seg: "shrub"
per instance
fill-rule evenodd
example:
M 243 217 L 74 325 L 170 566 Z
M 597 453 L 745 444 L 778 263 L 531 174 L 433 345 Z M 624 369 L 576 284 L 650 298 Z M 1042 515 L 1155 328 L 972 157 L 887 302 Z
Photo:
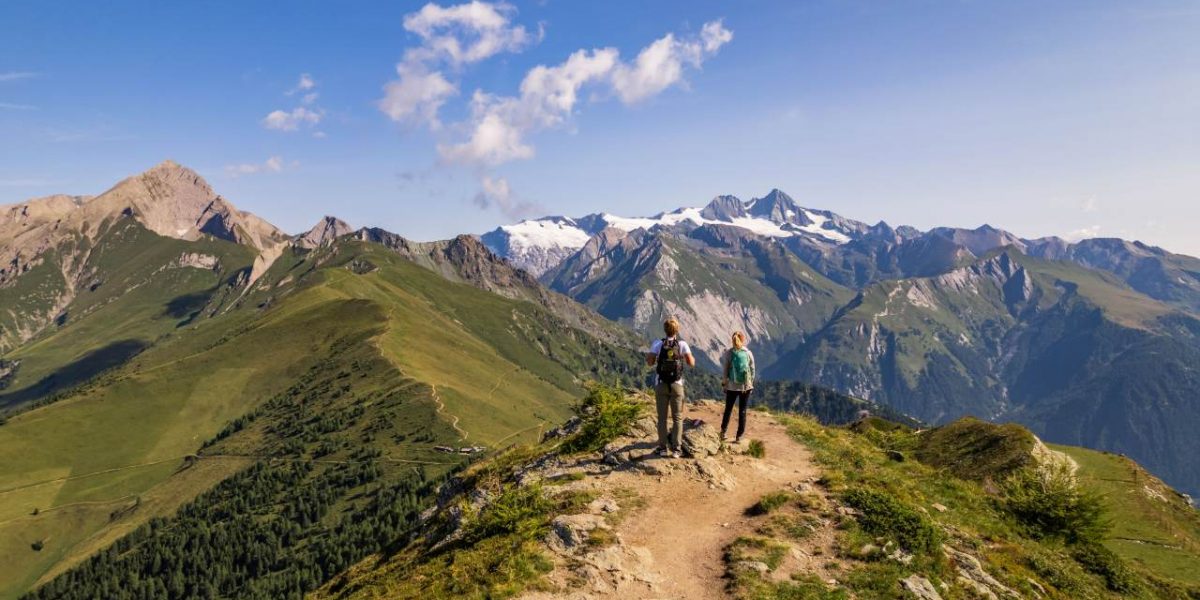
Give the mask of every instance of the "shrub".
M 542 535 L 547 528 L 548 516 L 554 504 L 543 495 L 540 485 L 510 487 L 504 491 L 465 526 L 464 536 L 466 540 L 476 541 L 495 536 L 514 534 L 523 539 L 531 539 Z
M 586 452 L 598 450 L 616 438 L 626 433 L 641 414 L 642 406 L 627 396 L 623 390 L 617 387 L 596 384 L 590 387 L 588 394 L 575 409 L 581 420 L 580 431 L 564 443 L 563 450 L 569 453 Z
M 1072 557 L 1088 571 L 1102 577 L 1109 589 L 1115 592 L 1126 594 L 1134 592 L 1138 589 L 1137 578 L 1120 557 L 1097 541 L 1090 541 L 1085 543 L 1077 544 L 1072 551 Z
M 1004 508 L 1035 538 L 1059 537 L 1069 543 L 1100 541 L 1108 531 L 1110 524 L 1105 517 L 1103 504 L 1099 496 L 1080 489 L 1068 467 L 1061 465 L 1048 465 L 1040 469 L 1026 468 L 1012 474 L 1003 482 Z
M 765 457 L 765 444 L 760 440 L 755 439 L 750 441 L 747 449 L 746 454 L 752 457 L 761 459 Z
M 868 533 L 876 536 L 890 537 L 907 550 L 916 553 L 931 553 L 940 546 L 940 535 L 932 523 L 923 515 L 905 504 L 889 493 L 862 488 L 853 488 L 843 495 L 844 502 L 862 513 L 858 520 L 859 524 Z

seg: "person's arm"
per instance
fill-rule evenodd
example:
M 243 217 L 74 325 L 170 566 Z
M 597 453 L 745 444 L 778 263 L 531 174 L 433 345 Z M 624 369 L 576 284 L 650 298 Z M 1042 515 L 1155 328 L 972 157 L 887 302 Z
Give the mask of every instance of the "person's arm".
M 749 380 L 752 385 L 756 378 L 756 365 L 753 353 L 748 350 L 746 351 L 749 352 L 749 358 L 750 376 Z
M 687 351 L 684 355 L 686 363 L 688 367 L 694 367 L 696 363 L 695 359 L 690 349 L 690 346 L 685 345 L 683 349 Z
M 657 340 L 650 346 L 650 351 L 645 354 L 647 366 L 654 366 L 657 361 L 657 356 L 660 350 L 661 346 L 658 345 L 662 342 Z
M 730 351 L 726 351 L 722 356 L 721 372 L 722 376 L 721 383 L 722 381 L 722 389 L 728 385 L 731 365 L 732 354 Z

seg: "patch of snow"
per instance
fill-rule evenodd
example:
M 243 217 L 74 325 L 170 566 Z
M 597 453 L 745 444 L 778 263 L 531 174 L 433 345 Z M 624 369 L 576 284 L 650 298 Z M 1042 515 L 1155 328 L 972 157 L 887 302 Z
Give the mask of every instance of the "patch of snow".
M 588 233 L 576 226 L 574 221 L 570 219 L 565 219 L 561 221 L 543 220 L 526 220 L 513 225 L 502 226 L 501 229 L 508 234 L 510 247 L 517 248 L 542 247 L 579 249 L 584 246 L 590 237 Z
M 703 217 L 700 208 L 685 208 L 669 213 L 665 213 L 655 217 L 645 218 L 635 218 L 621 217 L 605 213 L 600 216 L 610 226 L 627 231 L 632 231 L 636 229 L 650 229 L 656 226 L 673 226 L 689 221 L 698 226 L 709 224 L 730 225 L 751 231 L 756 234 L 774 237 L 789 237 L 797 234 L 797 232 L 788 230 L 767 219 L 752 217 L 735 217 L 730 220 L 710 219 Z
M 839 244 L 851 241 L 850 237 L 841 232 L 834 229 L 828 229 L 823 226 L 829 221 L 828 217 L 811 211 L 802 209 L 805 215 L 813 223 L 798 228 L 808 233 L 826 238 Z

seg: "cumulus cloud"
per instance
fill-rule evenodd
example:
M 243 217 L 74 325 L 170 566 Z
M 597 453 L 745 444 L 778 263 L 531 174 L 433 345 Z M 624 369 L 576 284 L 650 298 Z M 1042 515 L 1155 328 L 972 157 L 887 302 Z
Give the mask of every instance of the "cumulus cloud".
M 273 156 L 260 163 L 245 163 L 229 165 L 225 167 L 225 171 L 226 175 L 232 178 L 248 175 L 264 173 L 279 173 L 285 170 L 288 166 L 295 167 L 299 162 L 293 161 L 289 166 L 281 156 Z
M 279 110 L 271 111 L 262 121 L 263 126 L 268 129 L 283 131 L 295 131 L 303 125 L 317 125 L 322 120 L 322 114 L 304 107 L 298 107 L 290 111 Z
M 704 60 L 715 53 L 725 44 L 732 40 L 732 34 L 719 20 L 705 23 L 697 40 L 679 40 L 672 34 L 668 34 L 652 43 L 640 52 L 632 64 L 618 64 L 613 74 L 612 85 L 623 103 L 632 104 L 649 98 L 682 81 L 685 66 L 699 68 Z
M 456 86 L 448 81 L 441 72 L 428 70 L 423 64 L 402 62 L 396 68 L 399 79 L 387 83 L 384 87 L 385 97 L 379 101 L 379 108 L 392 120 L 400 122 L 408 121 L 428 124 L 432 128 L 439 128 L 438 112 L 447 99 L 457 94 L 458 90 Z
M 480 178 L 480 190 L 473 199 L 476 205 L 485 210 L 494 206 L 509 218 L 520 219 L 538 215 L 544 212 L 544 207 L 537 203 L 519 200 L 515 198 L 507 180 L 501 177 L 494 177 L 485 175 Z
M 404 17 L 404 29 L 419 38 L 420 44 L 407 50 L 396 67 L 397 78 L 386 83 L 378 108 L 393 121 L 422 125 L 443 133 L 436 149 L 443 162 L 471 167 L 480 179 L 480 190 L 472 200 L 482 208 L 494 207 L 510 217 L 526 216 L 542 209 L 534 203 L 517 200 L 506 180 L 491 173 L 495 167 L 513 161 L 533 158 L 535 149 L 528 136 L 540 131 L 564 127 L 576 111 L 586 87 L 595 98 L 614 97 L 627 106 L 645 101 L 672 87 L 684 85 L 688 69 L 697 69 L 734 37 L 719 19 L 705 23 L 697 34 L 682 36 L 670 32 L 641 49 L 630 62 L 623 61 L 617 48 L 606 47 L 576 50 L 558 64 L 534 66 L 523 76 L 516 95 L 507 96 L 476 90 L 469 100 L 469 118 L 444 128 L 438 115 L 445 104 L 460 93 L 458 74 L 463 67 L 505 52 L 518 52 L 541 37 L 512 22 L 516 11 L 511 5 L 477 1 L 446 7 L 431 3 Z
M 444 66 L 457 70 L 465 65 L 481 61 L 502 52 L 518 52 L 527 46 L 534 37 L 522 25 L 512 25 L 511 20 L 516 11 L 512 6 L 503 3 L 495 4 L 476 0 L 469 3 L 445 7 L 430 3 L 404 18 L 403 28 L 421 39 L 421 45 L 407 50 L 396 68 L 398 78 L 384 85 L 384 96 L 379 102 L 379 109 L 394 121 L 424 124 L 434 129 L 440 128 L 438 112 L 443 104 L 458 93 L 458 87 L 440 68 Z
M 261 122 L 266 129 L 288 132 L 296 131 L 302 127 L 311 127 L 320 123 L 324 116 L 324 111 L 315 105 L 319 97 L 319 93 L 315 91 L 318 85 L 315 80 L 309 73 L 302 73 L 294 87 L 286 91 L 284 95 L 289 97 L 299 94 L 301 106 L 289 110 L 279 109 L 270 112 Z M 321 134 L 313 137 L 324 137 L 324 133 L 316 132 Z
M 732 39 L 732 33 L 717 20 L 704 25 L 699 36 L 691 39 L 680 39 L 670 33 L 643 48 L 631 64 L 621 61 L 617 49 L 609 48 L 576 51 L 558 65 L 533 67 L 520 83 L 519 95 L 511 97 L 496 96 L 477 91 L 473 96 L 469 137 L 462 142 L 438 145 L 442 159 L 455 163 L 492 167 L 514 160 L 531 158 L 535 150 L 524 138 L 530 133 L 563 125 L 571 115 L 585 85 L 593 85 L 602 91 L 611 91 L 626 105 L 643 101 L 683 81 L 685 67 L 699 68 L 704 61 Z

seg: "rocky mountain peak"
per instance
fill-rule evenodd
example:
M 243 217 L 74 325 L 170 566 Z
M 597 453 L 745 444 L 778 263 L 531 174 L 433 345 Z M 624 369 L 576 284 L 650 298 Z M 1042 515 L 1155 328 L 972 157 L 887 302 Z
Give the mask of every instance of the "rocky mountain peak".
M 700 212 L 705 219 L 722 220 L 729 220 L 747 216 L 746 206 L 741 200 L 734 196 L 730 195 L 719 195 L 712 199 L 708 205 Z
M 326 215 L 322 218 L 307 232 L 297 236 L 295 240 L 297 245 L 307 248 L 315 248 L 329 244 L 340 237 L 354 232 L 351 226 L 338 218 Z
M 787 194 L 776 188 L 771 190 L 768 194 L 760 198 L 753 200 L 747 211 L 750 215 L 767 219 L 778 224 L 788 223 L 799 226 L 805 226 L 814 224 L 803 209 Z

